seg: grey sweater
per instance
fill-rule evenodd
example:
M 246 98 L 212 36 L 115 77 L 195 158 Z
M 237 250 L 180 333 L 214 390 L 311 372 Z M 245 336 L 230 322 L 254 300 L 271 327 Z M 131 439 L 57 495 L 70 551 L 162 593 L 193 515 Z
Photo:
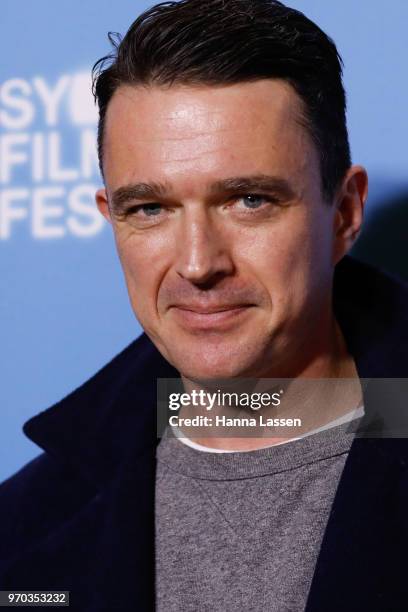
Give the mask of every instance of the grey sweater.
M 324 531 L 336 490 L 353 438 L 348 423 L 285 444 L 249 452 L 218 453 L 204 452 L 188 447 L 168 432 L 168 437 L 162 438 L 157 450 L 156 507 L 156 608 L 158 612 L 238 612 L 242 611 L 299 612 L 304 610 Z

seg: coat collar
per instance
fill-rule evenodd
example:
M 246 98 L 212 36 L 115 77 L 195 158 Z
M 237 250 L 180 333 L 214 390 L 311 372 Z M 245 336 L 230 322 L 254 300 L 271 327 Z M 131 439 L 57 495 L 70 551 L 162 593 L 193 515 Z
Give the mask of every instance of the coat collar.
M 50 454 L 81 473 L 86 480 L 100 486 L 114 476 L 127 451 L 142 455 L 155 449 L 156 442 L 156 379 L 178 377 L 178 372 L 166 362 L 144 333 L 88 381 L 61 401 L 27 421 L 22 428 L 26 436 Z M 335 314 L 342 330 L 349 350 L 354 357 L 360 378 L 408 377 L 408 287 L 376 269 L 347 256 L 336 265 L 333 289 L 333 302 Z
M 143 334 L 84 384 L 59 402 L 25 422 L 23 428 L 25 435 L 49 454 L 81 474 L 89 482 L 100 487 L 114 477 L 128 450 L 143 455 L 156 445 L 156 379 L 178 377 L 179 373 L 163 359 L 147 336 Z

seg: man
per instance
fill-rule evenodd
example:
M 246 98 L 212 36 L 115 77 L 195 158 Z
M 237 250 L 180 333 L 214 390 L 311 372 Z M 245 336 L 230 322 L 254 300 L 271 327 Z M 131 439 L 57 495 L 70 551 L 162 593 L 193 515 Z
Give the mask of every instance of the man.
M 345 98 L 341 78 L 341 62 L 333 42 L 304 15 L 272 0 L 186 0 L 158 5 L 138 18 L 110 57 L 96 65 L 95 92 L 99 105 L 99 156 L 105 187 L 95 195 L 100 212 L 111 222 L 132 305 L 145 333 L 95 376 L 61 402 L 25 423 L 24 432 L 46 451 L 1 486 L 2 515 L 0 583 L 1 589 L 70 590 L 70 608 L 83 611 L 178 610 L 378 611 L 406 609 L 406 467 L 408 449 L 404 439 L 383 439 L 349 436 L 349 421 L 365 413 L 374 435 L 385 431 L 378 424 L 378 388 L 364 387 L 365 378 L 407 378 L 407 289 L 391 278 L 347 256 L 361 228 L 368 178 L 363 167 L 351 164 L 345 118 Z M 354 387 L 350 401 L 328 402 L 302 436 L 206 437 L 195 440 L 166 436 L 156 449 L 156 379 L 180 377 L 187 391 L 205 388 L 204 380 L 279 379 L 347 379 Z M 394 393 L 393 406 L 402 399 Z

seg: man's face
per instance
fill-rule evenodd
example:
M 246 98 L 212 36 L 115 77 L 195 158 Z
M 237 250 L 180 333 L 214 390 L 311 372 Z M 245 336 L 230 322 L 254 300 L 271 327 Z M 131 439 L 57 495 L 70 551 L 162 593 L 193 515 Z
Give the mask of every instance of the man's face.
M 331 313 L 331 287 L 334 259 L 334 207 L 323 202 L 318 154 L 305 128 L 300 125 L 301 102 L 292 88 L 281 80 L 263 80 L 255 82 L 216 87 L 173 86 L 169 88 L 120 86 L 108 106 L 104 142 L 104 170 L 109 211 L 103 191 L 96 194 L 99 208 L 112 221 L 118 250 L 134 312 L 140 323 L 166 359 L 188 378 L 211 378 L 241 376 L 291 375 L 318 343 Z

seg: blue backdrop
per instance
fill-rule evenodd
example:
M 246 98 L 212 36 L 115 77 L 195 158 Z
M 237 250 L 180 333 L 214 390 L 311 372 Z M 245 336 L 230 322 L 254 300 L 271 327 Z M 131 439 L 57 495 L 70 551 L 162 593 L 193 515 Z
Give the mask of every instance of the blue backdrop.
M 130 309 L 109 226 L 96 211 L 92 195 L 100 183 L 95 150 L 96 115 L 89 89 L 90 69 L 95 60 L 108 52 L 107 31 L 124 32 L 139 12 L 148 6 L 148 2 L 124 0 L 114 5 L 109 0 L 37 0 L 33 3 L 2 0 L 0 34 L 0 209 L 1 347 L 0 481 L 11 474 L 40 451 L 20 432 L 23 421 L 52 404 L 84 381 L 141 332 Z M 365 164 L 371 176 L 366 228 L 355 250 L 359 256 L 408 278 L 407 238 L 408 179 L 407 175 L 408 109 L 407 44 L 408 2 L 395 0 L 385 5 L 381 0 L 329 2 L 325 0 L 292 0 L 289 4 L 305 12 L 333 37 L 345 61 L 345 83 L 348 94 L 348 122 L 354 162 Z

